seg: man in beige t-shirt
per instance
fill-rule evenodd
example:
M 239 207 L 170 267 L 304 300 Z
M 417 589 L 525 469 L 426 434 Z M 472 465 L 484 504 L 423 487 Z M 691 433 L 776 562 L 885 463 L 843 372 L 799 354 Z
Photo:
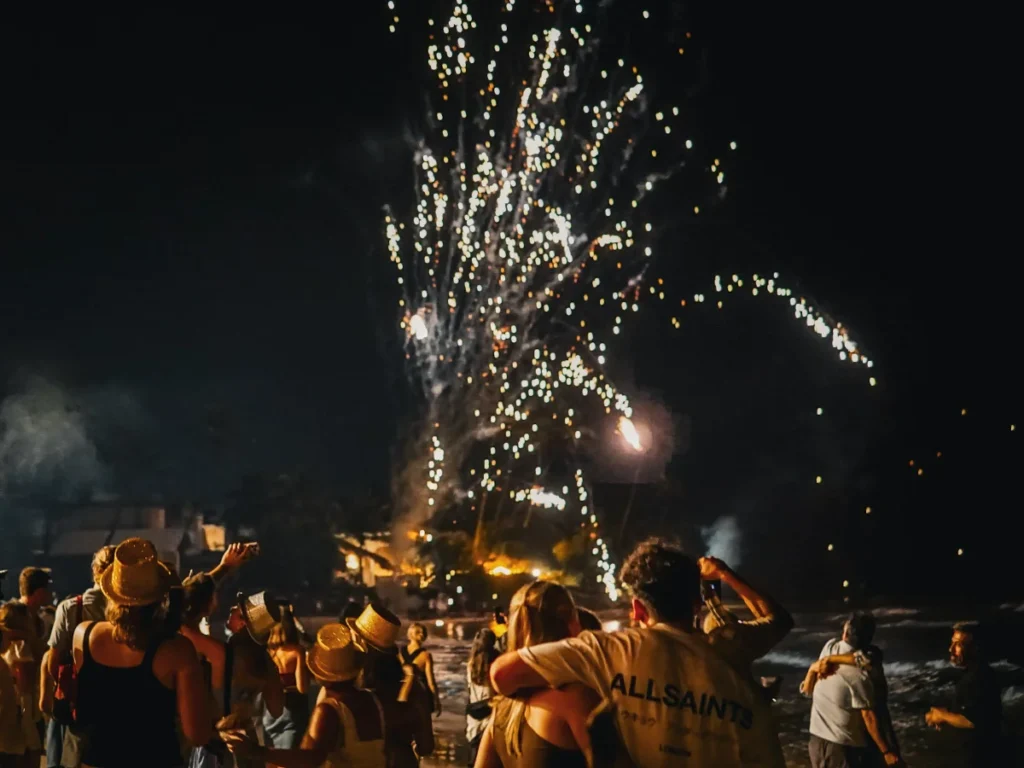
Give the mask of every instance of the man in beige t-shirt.
M 679 548 L 659 539 L 641 543 L 625 562 L 620 579 L 632 595 L 633 615 L 640 627 L 613 633 L 584 632 L 578 638 L 526 648 L 502 656 L 491 666 L 492 685 L 500 693 L 507 696 L 525 688 L 581 682 L 615 703 L 619 734 L 633 764 L 647 768 L 662 766 L 785 766 L 777 734 L 764 697 L 692 627 L 700 602 L 698 565 Z

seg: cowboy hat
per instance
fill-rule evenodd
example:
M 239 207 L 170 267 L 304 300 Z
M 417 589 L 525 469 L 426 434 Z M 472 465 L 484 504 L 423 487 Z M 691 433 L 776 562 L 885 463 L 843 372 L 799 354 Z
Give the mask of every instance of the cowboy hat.
M 361 651 L 366 651 L 368 646 L 385 653 L 397 651 L 396 642 L 401 626 L 400 620 L 388 610 L 381 605 L 370 603 L 356 619 L 346 619 L 345 623 L 352 633 L 355 644 Z
M 354 634 L 344 625 L 337 623 L 324 625 L 318 632 L 315 644 L 307 652 L 306 657 L 307 665 L 312 675 L 323 682 L 340 682 L 354 679 L 359 673 L 361 666 L 361 654 L 354 641 Z
M 276 601 L 264 591 L 246 598 L 240 591 L 236 596 L 237 604 L 248 631 L 253 640 L 261 644 L 265 643 L 273 626 L 280 621 L 280 608 Z
M 125 606 L 142 606 L 161 602 L 169 591 L 172 581 L 172 574 L 169 568 L 159 561 L 155 547 L 150 541 L 140 538 L 128 538 L 116 547 L 112 564 L 100 576 L 100 587 L 106 598 L 116 605 Z

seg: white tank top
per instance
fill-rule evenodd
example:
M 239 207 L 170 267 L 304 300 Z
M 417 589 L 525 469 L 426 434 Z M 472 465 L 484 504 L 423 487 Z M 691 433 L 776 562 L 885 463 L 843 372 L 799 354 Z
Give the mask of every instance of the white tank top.
M 387 763 L 386 756 L 386 746 L 385 721 L 382 707 L 376 694 L 370 693 L 378 712 L 382 739 L 360 742 L 354 715 L 344 703 L 330 696 L 326 696 L 321 703 L 329 704 L 337 713 L 343 735 L 343 745 L 329 754 L 322 768 L 385 768 Z

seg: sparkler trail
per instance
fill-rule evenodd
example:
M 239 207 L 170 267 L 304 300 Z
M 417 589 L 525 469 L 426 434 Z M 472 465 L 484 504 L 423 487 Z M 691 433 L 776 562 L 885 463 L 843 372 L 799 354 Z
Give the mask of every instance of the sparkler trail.
M 398 503 L 418 519 L 486 503 L 495 496 L 577 517 L 595 561 L 595 575 L 613 601 L 618 595 L 616 573 L 582 466 L 588 444 L 605 432 L 602 425 L 619 423 L 620 434 L 640 451 L 629 400 L 604 372 L 610 344 L 646 295 L 667 300 L 662 279 L 648 279 L 654 237 L 650 201 L 658 185 L 688 168 L 698 168 L 701 191 L 692 212 L 724 196 L 725 158 L 736 144 L 721 147 L 721 155 L 701 156 L 690 139 L 676 138 L 685 128 L 679 107 L 650 108 L 642 74 L 622 59 L 608 59 L 594 37 L 607 3 L 508 0 L 501 4 L 490 34 L 484 34 L 468 2 L 456 2 L 447 20 L 430 20 L 427 63 L 437 87 L 432 108 L 432 134 L 418 147 L 415 209 L 407 221 L 388 211 L 385 220 L 387 247 L 403 297 L 399 301 L 410 379 L 423 398 L 425 416 L 413 458 L 402 477 Z M 844 353 L 862 359 L 843 328 L 819 317 L 803 303 L 794 303 L 795 312 L 820 334 L 827 328 Z M 509 48 L 511 31 L 528 46 L 525 60 Z M 754 286 L 784 297 L 784 290 L 755 276 Z M 651 14 L 628 5 L 639 23 L 651 23 Z M 399 11 L 387 3 L 393 27 Z M 726 291 L 745 284 L 736 276 Z

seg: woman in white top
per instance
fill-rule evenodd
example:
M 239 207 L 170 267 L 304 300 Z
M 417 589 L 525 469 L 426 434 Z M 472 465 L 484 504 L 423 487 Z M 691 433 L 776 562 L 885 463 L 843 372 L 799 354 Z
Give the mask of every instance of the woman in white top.
M 307 653 L 307 665 L 313 676 L 323 684 L 326 693 L 314 709 L 305 735 L 298 749 L 277 749 L 260 747 L 237 731 L 221 734 L 232 752 L 284 768 L 382 768 L 386 766 L 385 743 L 385 717 L 380 703 L 375 694 L 356 688 L 355 681 L 362 665 L 362 656 L 353 643 L 350 630 L 342 624 L 327 624 L 318 631 L 315 645 Z
M 476 633 L 467 667 L 467 687 L 469 699 L 467 714 L 466 736 L 469 749 L 469 766 L 474 766 L 481 739 L 491 720 L 490 700 L 494 694 L 490 684 L 489 673 L 490 665 L 499 654 L 496 647 L 497 639 L 493 631 L 484 627 Z

